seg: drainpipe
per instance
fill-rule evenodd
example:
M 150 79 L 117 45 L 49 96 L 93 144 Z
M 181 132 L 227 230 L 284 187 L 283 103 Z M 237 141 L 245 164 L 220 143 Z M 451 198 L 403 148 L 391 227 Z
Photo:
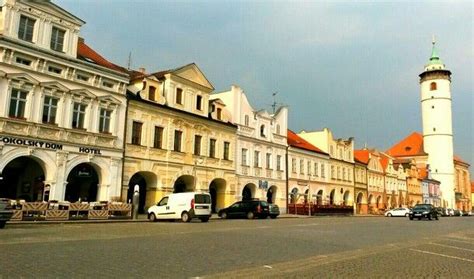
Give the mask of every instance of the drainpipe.
M 286 212 L 288 215 L 289 211 L 289 205 L 288 201 L 289 193 L 289 185 L 288 164 L 288 156 L 289 158 L 288 153 L 289 147 L 287 144 L 285 157 L 286 163 L 285 169 L 286 175 L 285 174 L 286 178 Z
M 126 106 L 124 126 L 123 142 L 123 146 L 122 169 L 122 174 L 120 178 L 120 200 L 122 201 L 124 197 L 123 196 L 123 181 L 125 165 L 125 153 L 127 134 L 127 126 L 128 116 L 129 100 L 127 96 L 127 94 L 125 91 L 126 102 Z M 126 199 L 125 202 L 127 202 Z

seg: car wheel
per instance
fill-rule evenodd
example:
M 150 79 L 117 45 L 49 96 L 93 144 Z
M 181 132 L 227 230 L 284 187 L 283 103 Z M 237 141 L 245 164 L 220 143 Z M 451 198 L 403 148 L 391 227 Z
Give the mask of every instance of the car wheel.
M 436 218 L 434 219 L 439 220 L 439 217 L 437 216 L 434 217 Z
M 3 229 L 5 227 L 6 221 L 0 221 L 0 229 Z
M 408 217 L 409 215 L 409 213 L 407 213 L 406 212 L 405 217 Z
M 432 215 L 430 214 L 427 215 L 428 220 L 432 220 Z
M 181 216 L 181 221 L 184 222 L 190 222 L 191 219 L 189 213 L 187 212 L 183 212 Z
M 409 217 L 410 220 L 413 220 L 413 217 Z
M 248 212 L 247 215 L 247 219 L 254 219 L 254 213 L 252 212 Z
M 227 213 L 226 212 L 222 212 L 220 215 L 221 218 L 223 219 L 227 219 L 228 217 Z
M 203 217 L 199 219 L 203 222 L 208 222 L 209 221 L 209 217 Z
M 156 215 L 154 213 L 150 213 L 152 214 L 149 214 L 149 221 L 152 222 L 156 222 L 157 220 Z
M 393 214 L 389 213 L 388 212 L 387 217 L 392 217 L 392 215 Z
M 270 218 L 272 219 L 276 219 L 278 217 L 275 215 L 271 215 Z

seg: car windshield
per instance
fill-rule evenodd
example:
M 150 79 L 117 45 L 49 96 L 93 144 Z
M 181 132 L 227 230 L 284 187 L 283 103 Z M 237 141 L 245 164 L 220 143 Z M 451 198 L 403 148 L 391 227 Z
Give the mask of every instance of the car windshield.
M 430 207 L 423 205 L 425 206 L 416 206 L 415 205 L 414 210 L 428 210 L 429 208 Z

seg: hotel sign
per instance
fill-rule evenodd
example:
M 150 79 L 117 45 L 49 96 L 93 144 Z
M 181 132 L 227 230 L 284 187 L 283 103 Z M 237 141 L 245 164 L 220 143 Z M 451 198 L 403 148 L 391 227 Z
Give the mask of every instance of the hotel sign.
M 4 137 L 0 136 L 0 143 L 17 145 L 22 146 L 30 147 L 41 148 L 56 150 L 63 150 L 64 145 L 60 144 L 51 142 L 36 140 L 16 138 L 14 137 Z M 101 150 L 97 148 L 83 147 L 77 147 L 77 152 L 89 154 L 102 155 Z

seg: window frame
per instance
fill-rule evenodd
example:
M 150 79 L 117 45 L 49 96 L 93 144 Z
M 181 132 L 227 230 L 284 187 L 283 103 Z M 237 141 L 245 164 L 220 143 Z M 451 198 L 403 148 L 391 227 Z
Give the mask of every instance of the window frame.
M 10 98 L 10 102 L 9 106 L 8 115 L 11 118 L 22 119 L 26 119 L 25 114 L 26 116 L 26 105 L 28 100 L 28 96 L 29 92 L 28 91 L 15 88 L 12 88 Z M 14 102 L 15 109 L 14 107 L 14 112 L 12 115 L 12 106 L 13 102 Z M 13 95 L 15 94 L 16 96 Z
M 57 109 L 58 109 L 59 98 L 51 96 L 46 95 L 44 98 L 43 102 L 42 121 L 43 124 L 56 124 Z M 51 119 L 51 115 L 54 114 L 52 121 Z M 49 102 L 47 104 L 47 98 L 49 98 Z M 55 105 L 52 101 L 56 101 Z M 45 115 L 46 117 L 46 122 L 45 119 Z M 47 108 L 47 112 L 45 111 Z M 54 111 L 54 113 L 51 112 Z
M 64 52 L 64 44 L 66 36 L 66 30 L 53 26 L 51 30 L 50 46 L 51 50 L 53 50 L 59 52 Z M 60 43 L 59 41 L 61 33 L 62 31 L 62 39 Z M 56 30 L 56 34 L 55 32 Z
M 182 138 L 183 132 L 179 130 L 175 130 L 174 133 L 173 150 L 173 151 L 178 152 L 182 152 Z
M 99 131 L 100 133 L 111 134 L 111 127 L 113 110 L 104 108 L 100 108 L 99 113 Z
M 216 146 L 217 140 L 212 138 L 209 141 L 209 157 L 212 158 L 216 158 Z
M 134 121 L 132 123 L 131 143 L 131 144 L 136 145 L 141 145 L 141 141 L 142 135 L 143 124 L 142 122 Z
M 87 105 L 83 103 L 79 102 L 73 102 L 72 119 L 71 123 L 71 127 L 74 129 L 85 129 L 85 118 L 87 107 Z M 74 123 L 78 123 L 75 126 Z M 76 105 L 78 106 L 76 109 Z M 83 108 L 83 110 L 80 109 Z
M 18 39 L 29 42 L 33 42 L 35 26 L 37 20 L 28 16 L 22 14 L 20 17 L 18 31 L 17 35 Z M 22 22 L 23 18 L 25 21 L 23 29 L 22 26 Z M 31 30 L 28 29 L 31 28 Z M 31 24 L 32 21 L 32 26 Z
M 153 148 L 162 149 L 163 149 L 163 136 L 164 128 L 160 126 L 155 126 L 154 129 L 154 135 Z
M 195 135 L 194 140 L 194 155 L 199 156 L 201 156 L 202 142 L 202 136 L 200 135 Z

